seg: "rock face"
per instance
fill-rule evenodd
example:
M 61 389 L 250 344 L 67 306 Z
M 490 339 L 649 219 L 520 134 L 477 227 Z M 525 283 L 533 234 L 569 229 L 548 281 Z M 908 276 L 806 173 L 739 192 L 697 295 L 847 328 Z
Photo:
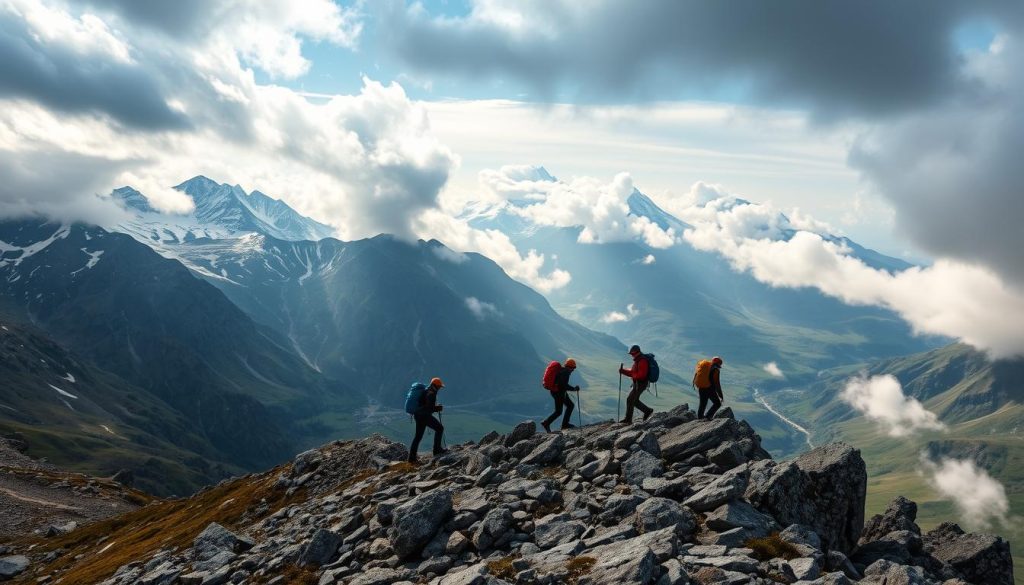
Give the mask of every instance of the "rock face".
M 25 571 L 29 567 L 30 563 L 29 559 L 25 556 L 19 555 L 0 557 L 0 580 L 4 580 L 11 579 Z
M 390 463 L 405 458 L 405 449 L 382 438 L 333 444 L 301 454 L 290 466 L 269 475 L 237 479 L 277 490 L 237 515 L 209 525 L 184 549 L 157 547 L 120 568 L 101 585 L 219 585 L 230 583 L 382 585 L 386 584 L 471 585 L 687 585 L 691 584 L 910 585 L 1012 584 L 1013 580 L 1009 545 L 999 537 L 965 533 L 954 525 L 944 525 L 923 536 L 915 523 L 916 504 L 900 498 L 863 526 L 865 467 L 857 451 L 844 444 L 827 445 L 784 464 L 768 459 L 749 424 L 726 417 L 698 422 L 685 405 L 633 426 L 605 423 L 539 436 L 530 422 L 507 435 L 488 434 L 484 445 L 462 444 L 420 466 Z M 78 555 L 78 551 L 42 550 L 45 544 L 30 552 L 33 574 L 60 583 L 64 564 L 47 565 L 61 555 Z M 74 562 L 87 563 L 101 555 L 83 554 Z M 109 542 L 121 542 L 126 534 L 112 534 Z M 229 500 L 214 505 L 230 510 Z
M 802 455 L 792 462 L 779 464 L 769 461 L 759 462 L 750 468 L 750 480 L 746 489 L 746 497 L 755 507 L 772 516 L 782 524 L 802 524 L 812 527 L 821 538 L 826 549 L 847 553 L 856 546 L 863 527 L 867 480 L 866 466 L 858 451 L 843 443 L 835 443 L 819 447 Z

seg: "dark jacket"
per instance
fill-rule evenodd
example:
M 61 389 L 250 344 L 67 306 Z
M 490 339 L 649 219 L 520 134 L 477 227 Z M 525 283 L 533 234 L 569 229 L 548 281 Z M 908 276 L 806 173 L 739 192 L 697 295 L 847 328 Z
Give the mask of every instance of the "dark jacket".
M 426 391 L 422 395 L 416 415 L 417 416 L 430 414 L 434 412 L 437 412 L 441 409 L 436 405 L 436 401 L 438 389 L 432 386 L 428 386 Z
M 563 366 L 556 375 L 555 380 L 555 392 L 568 391 L 574 391 L 575 387 L 569 384 L 570 377 L 574 370 Z
M 720 381 L 720 375 L 721 365 L 713 365 L 710 372 L 711 390 L 713 390 L 717 395 L 722 396 L 722 389 Z

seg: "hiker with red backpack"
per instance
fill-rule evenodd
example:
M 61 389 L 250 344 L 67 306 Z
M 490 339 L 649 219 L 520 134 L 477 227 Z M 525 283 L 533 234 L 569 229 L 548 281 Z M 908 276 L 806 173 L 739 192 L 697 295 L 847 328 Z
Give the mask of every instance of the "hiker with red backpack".
M 721 357 L 716 356 L 711 360 L 702 360 L 697 363 L 693 380 L 693 385 L 698 391 L 699 396 L 698 419 L 712 419 L 724 400 L 720 379 L 720 372 L 723 361 Z M 705 409 L 709 401 L 713 404 L 705 415 Z
M 434 417 L 433 413 L 440 413 L 443 409 L 443 405 L 436 404 L 437 394 L 444 385 L 440 378 L 434 377 L 428 387 L 420 383 L 414 383 L 407 394 L 405 408 L 408 413 L 413 415 L 416 425 L 415 435 L 410 448 L 408 459 L 410 463 L 418 463 L 418 447 L 427 427 L 434 431 L 433 454 L 436 456 L 449 452 L 441 446 L 444 428 L 440 421 Z
M 631 424 L 635 407 L 643 412 L 643 421 L 647 420 L 653 412 L 653 408 L 646 405 L 640 400 L 641 394 L 648 388 L 651 381 L 653 355 L 644 354 L 638 345 L 634 345 L 628 350 L 634 361 L 631 368 L 627 370 L 620 364 L 619 374 L 631 378 L 632 386 L 627 398 L 626 414 L 621 423 Z
M 572 413 L 575 406 L 567 394 L 571 391 L 579 392 L 580 388 L 569 385 L 569 378 L 577 367 L 574 358 L 566 359 L 564 366 L 557 361 L 552 361 L 546 368 L 542 382 L 543 387 L 550 392 L 555 404 L 555 411 L 541 423 L 546 432 L 552 432 L 550 425 L 555 420 L 564 412 L 561 429 L 576 428 L 570 422 Z

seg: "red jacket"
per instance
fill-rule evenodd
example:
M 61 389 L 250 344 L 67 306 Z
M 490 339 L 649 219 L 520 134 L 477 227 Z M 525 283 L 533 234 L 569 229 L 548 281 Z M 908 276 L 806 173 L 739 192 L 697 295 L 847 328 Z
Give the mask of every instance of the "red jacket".
M 634 363 L 631 369 L 620 368 L 620 373 L 636 381 L 645 381 L 648 379 L 649 369 L 648 361 L 643 354 L 640 354 L 634 358 Z

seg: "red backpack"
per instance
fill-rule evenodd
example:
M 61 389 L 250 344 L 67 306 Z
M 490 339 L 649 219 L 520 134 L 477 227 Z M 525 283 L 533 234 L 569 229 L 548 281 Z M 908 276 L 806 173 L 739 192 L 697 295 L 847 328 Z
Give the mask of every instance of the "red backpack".
M 553 391 L 557 390 L 555 383 L 556 377 L 561 369 L 561 364 L 557 361 L 553 361 L 549 363 L 544 372 L 542 380 L 542 386 L 549 391 Z

